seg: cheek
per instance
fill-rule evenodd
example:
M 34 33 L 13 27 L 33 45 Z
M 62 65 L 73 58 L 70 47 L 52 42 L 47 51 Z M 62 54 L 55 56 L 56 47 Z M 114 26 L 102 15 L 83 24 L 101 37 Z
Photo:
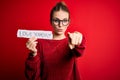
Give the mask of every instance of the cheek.
M 55 29 L 57 27 L 53 24 L 52 23 L 52 28 Z
M 58 27 L 54 25 L 52 26 L 54 30 Z
M 68 27 L 69 26 L 65 26 L 64 29 L 66 31 Z
M 66 29 L 70 26 L 68 25 L 64 27 L 66 28 Z

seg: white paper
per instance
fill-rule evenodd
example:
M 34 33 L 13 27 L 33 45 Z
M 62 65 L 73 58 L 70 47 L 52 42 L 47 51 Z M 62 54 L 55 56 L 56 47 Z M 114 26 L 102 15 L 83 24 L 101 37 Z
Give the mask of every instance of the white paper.
M 18 29 L 17 33 L 17 37 L 22 38 L 29 38 L 34 37 L 42 39 L 53 39 L 52 31 L 48 31 L 40 30 L 26 30 Z

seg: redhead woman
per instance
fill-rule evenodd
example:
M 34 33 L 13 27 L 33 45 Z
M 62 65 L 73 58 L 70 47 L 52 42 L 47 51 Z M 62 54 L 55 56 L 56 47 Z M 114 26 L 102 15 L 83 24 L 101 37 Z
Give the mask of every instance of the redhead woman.
M 26 58 L 25 67 L 25 75 L 27 79 L 28 80 L 80 80 L 80 75 L 78 70 L 76 60 L 77 62 L 77 57 L 79 57 L 83 54 L 85 47 L 85 40 L 83 36 L 80 32 L 76 31 L 72 33 L 68 32 L 68 36 L 65 35 L 65 33 L 70 23 L 70 13 L 67 7 L 64 2 L 58 2 L 52 9 L 50 15 L 50 22 L 53 28 L 53 39 L 51 40 L 42 39 L 38 39 L 34 37 L 31 38 L 27 41 L 26 46 L 30 51 L 30 52 L 27 59 Z

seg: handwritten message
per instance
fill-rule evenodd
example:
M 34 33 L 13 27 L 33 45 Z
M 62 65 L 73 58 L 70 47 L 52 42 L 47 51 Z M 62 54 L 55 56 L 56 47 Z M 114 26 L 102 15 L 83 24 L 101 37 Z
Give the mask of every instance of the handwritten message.
M 17 33 L 17 37 L 22 38 L 29 38 L 34 37 L 42 39 L 53 39 L 53 36 L 52 31 L 48 31 L 40 30 L 26 30 L 18 29 Z

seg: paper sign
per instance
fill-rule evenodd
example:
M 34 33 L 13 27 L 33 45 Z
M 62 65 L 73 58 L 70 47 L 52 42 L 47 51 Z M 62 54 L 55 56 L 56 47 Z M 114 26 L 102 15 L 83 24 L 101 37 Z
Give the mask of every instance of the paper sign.
M 22 38 L 29 38 L 34 37 L 42 39 L 53 39 L 53 36 L 52 31 L 48 31 L 38 30 L 26 30 L 18 29 L 17 33 L 17 37 Z

